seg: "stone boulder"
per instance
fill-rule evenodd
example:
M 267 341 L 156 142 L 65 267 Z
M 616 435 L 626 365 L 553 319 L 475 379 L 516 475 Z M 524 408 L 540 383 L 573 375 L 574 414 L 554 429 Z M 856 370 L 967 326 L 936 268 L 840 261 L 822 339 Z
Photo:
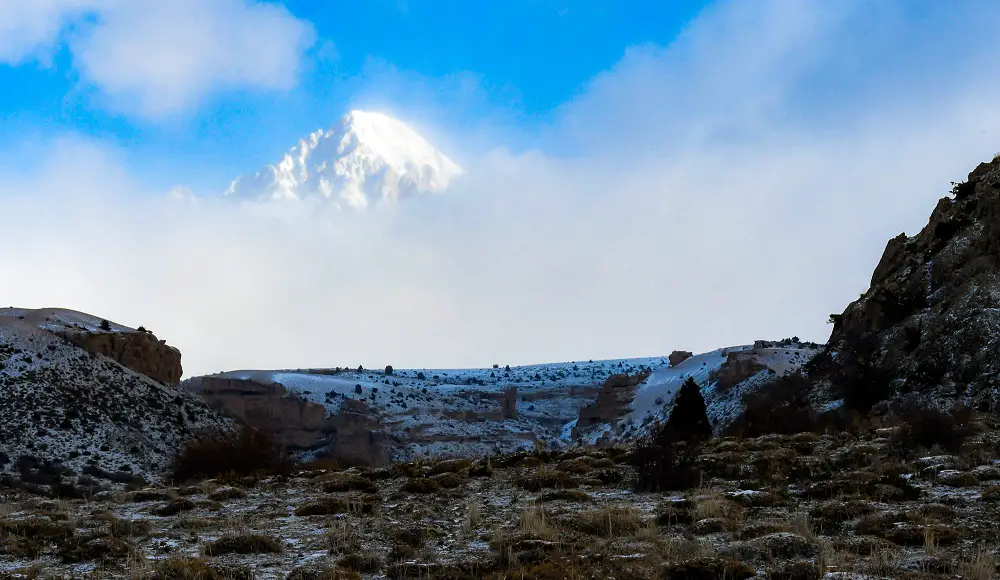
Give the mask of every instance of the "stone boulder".
M 684 361 L 693 356 L 693 352 L 686 351 L 674 350 L 668 357 L 671 366 L 675 367 L 680 364 Z

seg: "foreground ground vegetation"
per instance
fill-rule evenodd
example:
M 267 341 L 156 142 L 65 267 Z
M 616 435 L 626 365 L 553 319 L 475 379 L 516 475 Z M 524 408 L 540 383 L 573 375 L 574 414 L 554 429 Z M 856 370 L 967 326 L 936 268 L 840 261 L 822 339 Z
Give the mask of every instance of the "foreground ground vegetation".
M 434 579 L 744 579 L 895 578 L 984 580 L 997 577 L 1000 554 L 1000 426 L 994 417 L 927 412 L 894 425 L 857 426 L 851 430 L 718 438 L 665 436 L 660 428 L 637 446 L 528 452 L 473 459 L 440 459 L 375 468 L 343 467 L 327 461 L 293 465 L 275 446 L 273 454 L 240 452 L 244 443 L 260 451 L 259 435 L 241 434 L 234 439 L 206 438 L 177 458 L 172 485 L 132 486 L 77 499 L 44 498 L 17 490 L 0 491 L 0 578 L 264 579 L 411 578 Z

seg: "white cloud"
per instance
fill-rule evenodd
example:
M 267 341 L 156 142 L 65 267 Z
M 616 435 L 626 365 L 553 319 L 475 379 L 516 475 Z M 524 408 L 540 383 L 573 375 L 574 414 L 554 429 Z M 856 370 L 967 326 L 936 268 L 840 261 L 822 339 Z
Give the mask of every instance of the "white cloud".
M 0 40 L 0 61 L 18 64 L 31 54 L 39 55 L 56 44 L 68 23 L 75 23 L 68 45 L 83 81 L 99 89 L 115 107 L 133 113 L 155 118 L 190 109 L 214 91 L 241 88 L 287 90 L 296 84 L 304 52 L 315 42 L 313 26 L 295 17 L 281 5 L 251 0 L 171 0 L 167 2 L 137 2 L 130 0 L 46 0 L 27 9 L 25 3 L 9 0 L 10 6 L 0 7 L 0 30 L 10 33 L 6 41 Z
M 830 19 L 817 3 L 772 3 L 796 9 L 744 12 L 746 4 L 726 5 L 693 24 L 678 46 L 631 53 L 562 110 L 551 141 L 579 141 L 579 156 L 561 157 L 536 151 L 516 155 L 499 150 L 467 165 L 467 177 L 448 194 L 368 214 L 306 214 L 295 205 L 277 216 L 202 199 L 196 205 L 149 194 L 114 153 L 91 143 L 58 143 L 43 167 L 0 171 L 0 283 L 6 302 L 28 306 L 63 305 L 149 328 L 182 349 L 188 374 L 249 367 L 483 365 L 662 354 L 678 348 L 700 351 L 765 338 L 800 337 L 823 341 L 830 330 L 824 321 L 864 290 L 888 238 L 923 226 L 936 200 L 978 163 L 1000 149 L 1000 83 L 978 68 L 1000 56 L 1000 44 L 983 35 L 957 33 L 968 19 L 954 17 L 954 30 L 916 24 L 867 3 Z M 933 37 L 948 60 L 910 59 Z M 764 28 L 773 36 L 762 48 L 754 32 Z M 889 33 L 891 43 L 866 33 L 868 29 Z
M 98 2 L 94 0 L 33 0 L 29 2 L 21 0 L 0 0 L 0 63 L 20 64 L 30 59 L 36 59 L 47 62 L 56 48 L 61 32 L 68 23 L 92 10 Z

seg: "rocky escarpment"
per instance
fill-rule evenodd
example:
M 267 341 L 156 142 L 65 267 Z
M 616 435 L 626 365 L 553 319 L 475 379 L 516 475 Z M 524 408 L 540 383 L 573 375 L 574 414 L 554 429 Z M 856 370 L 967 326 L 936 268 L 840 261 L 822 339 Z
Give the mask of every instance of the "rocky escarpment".
M 167 345 L 165 340 L 160 340 L 152 333 L 144 328 L 134 329 L 79 312 L 60 308 L 22 309 L 0 309 L 0 316 L 17 319 L 59 336 L 91 353 L 108 357 L 129 369 L 168 386 L 175 386 L 182 376 L 181 353 L 177 348 Z
M 643 370 L 634 375 L 624 374 L 613 375 L 604 382 L 594 401 L 580 409 L 577 420 L 572 431 L 572 438 L 576 439 L 595 427 L 602 424 L 617 423 L 620 418 L 627 414 L 634 399 L 636 388 L 650 376 L 650 370 Z M 619 424 L 617 434 L 623 430 L 623 425 Z
M 203 428 L 231 428 L 232 422 L 210 408 L 197 398 L 174 390 L 111 359 L 73 344 L 62 333 L 66 326 L 80 325 L 80 330 L 98 332 L 102 319 L 72 311 L 49 309 L 38 319 L 38 311 L 4 309 L 0 311 L 0 481 L 9 485 L 40 486 L 46 491 L 63 484 L 62 490 L 97 489 L 109 480 L 122 482 L 158 479 L 182 444 Z M 107 323 L 115 331 L 125 328 Z
M 127 368 L 163 384 L 170 386 L 178 384 L 182 376 L 181 355 L 177 348 L 167 345 L 165 340 L 158 340 L 156 336 L 147 331 L 111 332 L 66 331 L 59 334 L 85 350 L 111 358 Z
M 867 291 L 840 314 L 830 316 L 834 325 L 827 352 L 817 360 L 816 377 L 831 378 L 842 392 L 868 403 L 909 401 L 947 405 L 962 403 L 985 411 L 1000 406 L 1000 218 L 1000 157 L 973 170 L 966 181 L 955 185 L 951 196 L 939 200 L 926 226 L 915 236 L 900 235 L 889 241 Z M 851 392 L 851 384 L 863 386 L 865 393 Z
M 324 406 L 289 393 L 285 387 L 274 381 L 208 376 L 195 378 L 184 383 L 184 389 L 201 397 L 212 407 L 246 423 L 275 435 L 282 444 L 299 451 L 321 450 L 323 455 L 331 456 L 348 462 L 366 465 L 382 465 L 388 461 L 388 443 L 382 426 L 366 402 L 362 400 L 344 400 L 339 413 L 330 414 Z

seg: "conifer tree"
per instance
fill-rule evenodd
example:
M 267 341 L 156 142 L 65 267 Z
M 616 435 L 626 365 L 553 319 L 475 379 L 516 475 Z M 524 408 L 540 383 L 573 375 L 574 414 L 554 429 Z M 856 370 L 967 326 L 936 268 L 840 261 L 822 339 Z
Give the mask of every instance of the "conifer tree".
M 699 442 L 712 438 L 712 429 L 707 416 L 707 408 L 697 383 L 692 377 L 688 377 L 680 388 L 670 415 L 665 425 L 665 430 L 669 433 L 668 437 L 676 441 Z

